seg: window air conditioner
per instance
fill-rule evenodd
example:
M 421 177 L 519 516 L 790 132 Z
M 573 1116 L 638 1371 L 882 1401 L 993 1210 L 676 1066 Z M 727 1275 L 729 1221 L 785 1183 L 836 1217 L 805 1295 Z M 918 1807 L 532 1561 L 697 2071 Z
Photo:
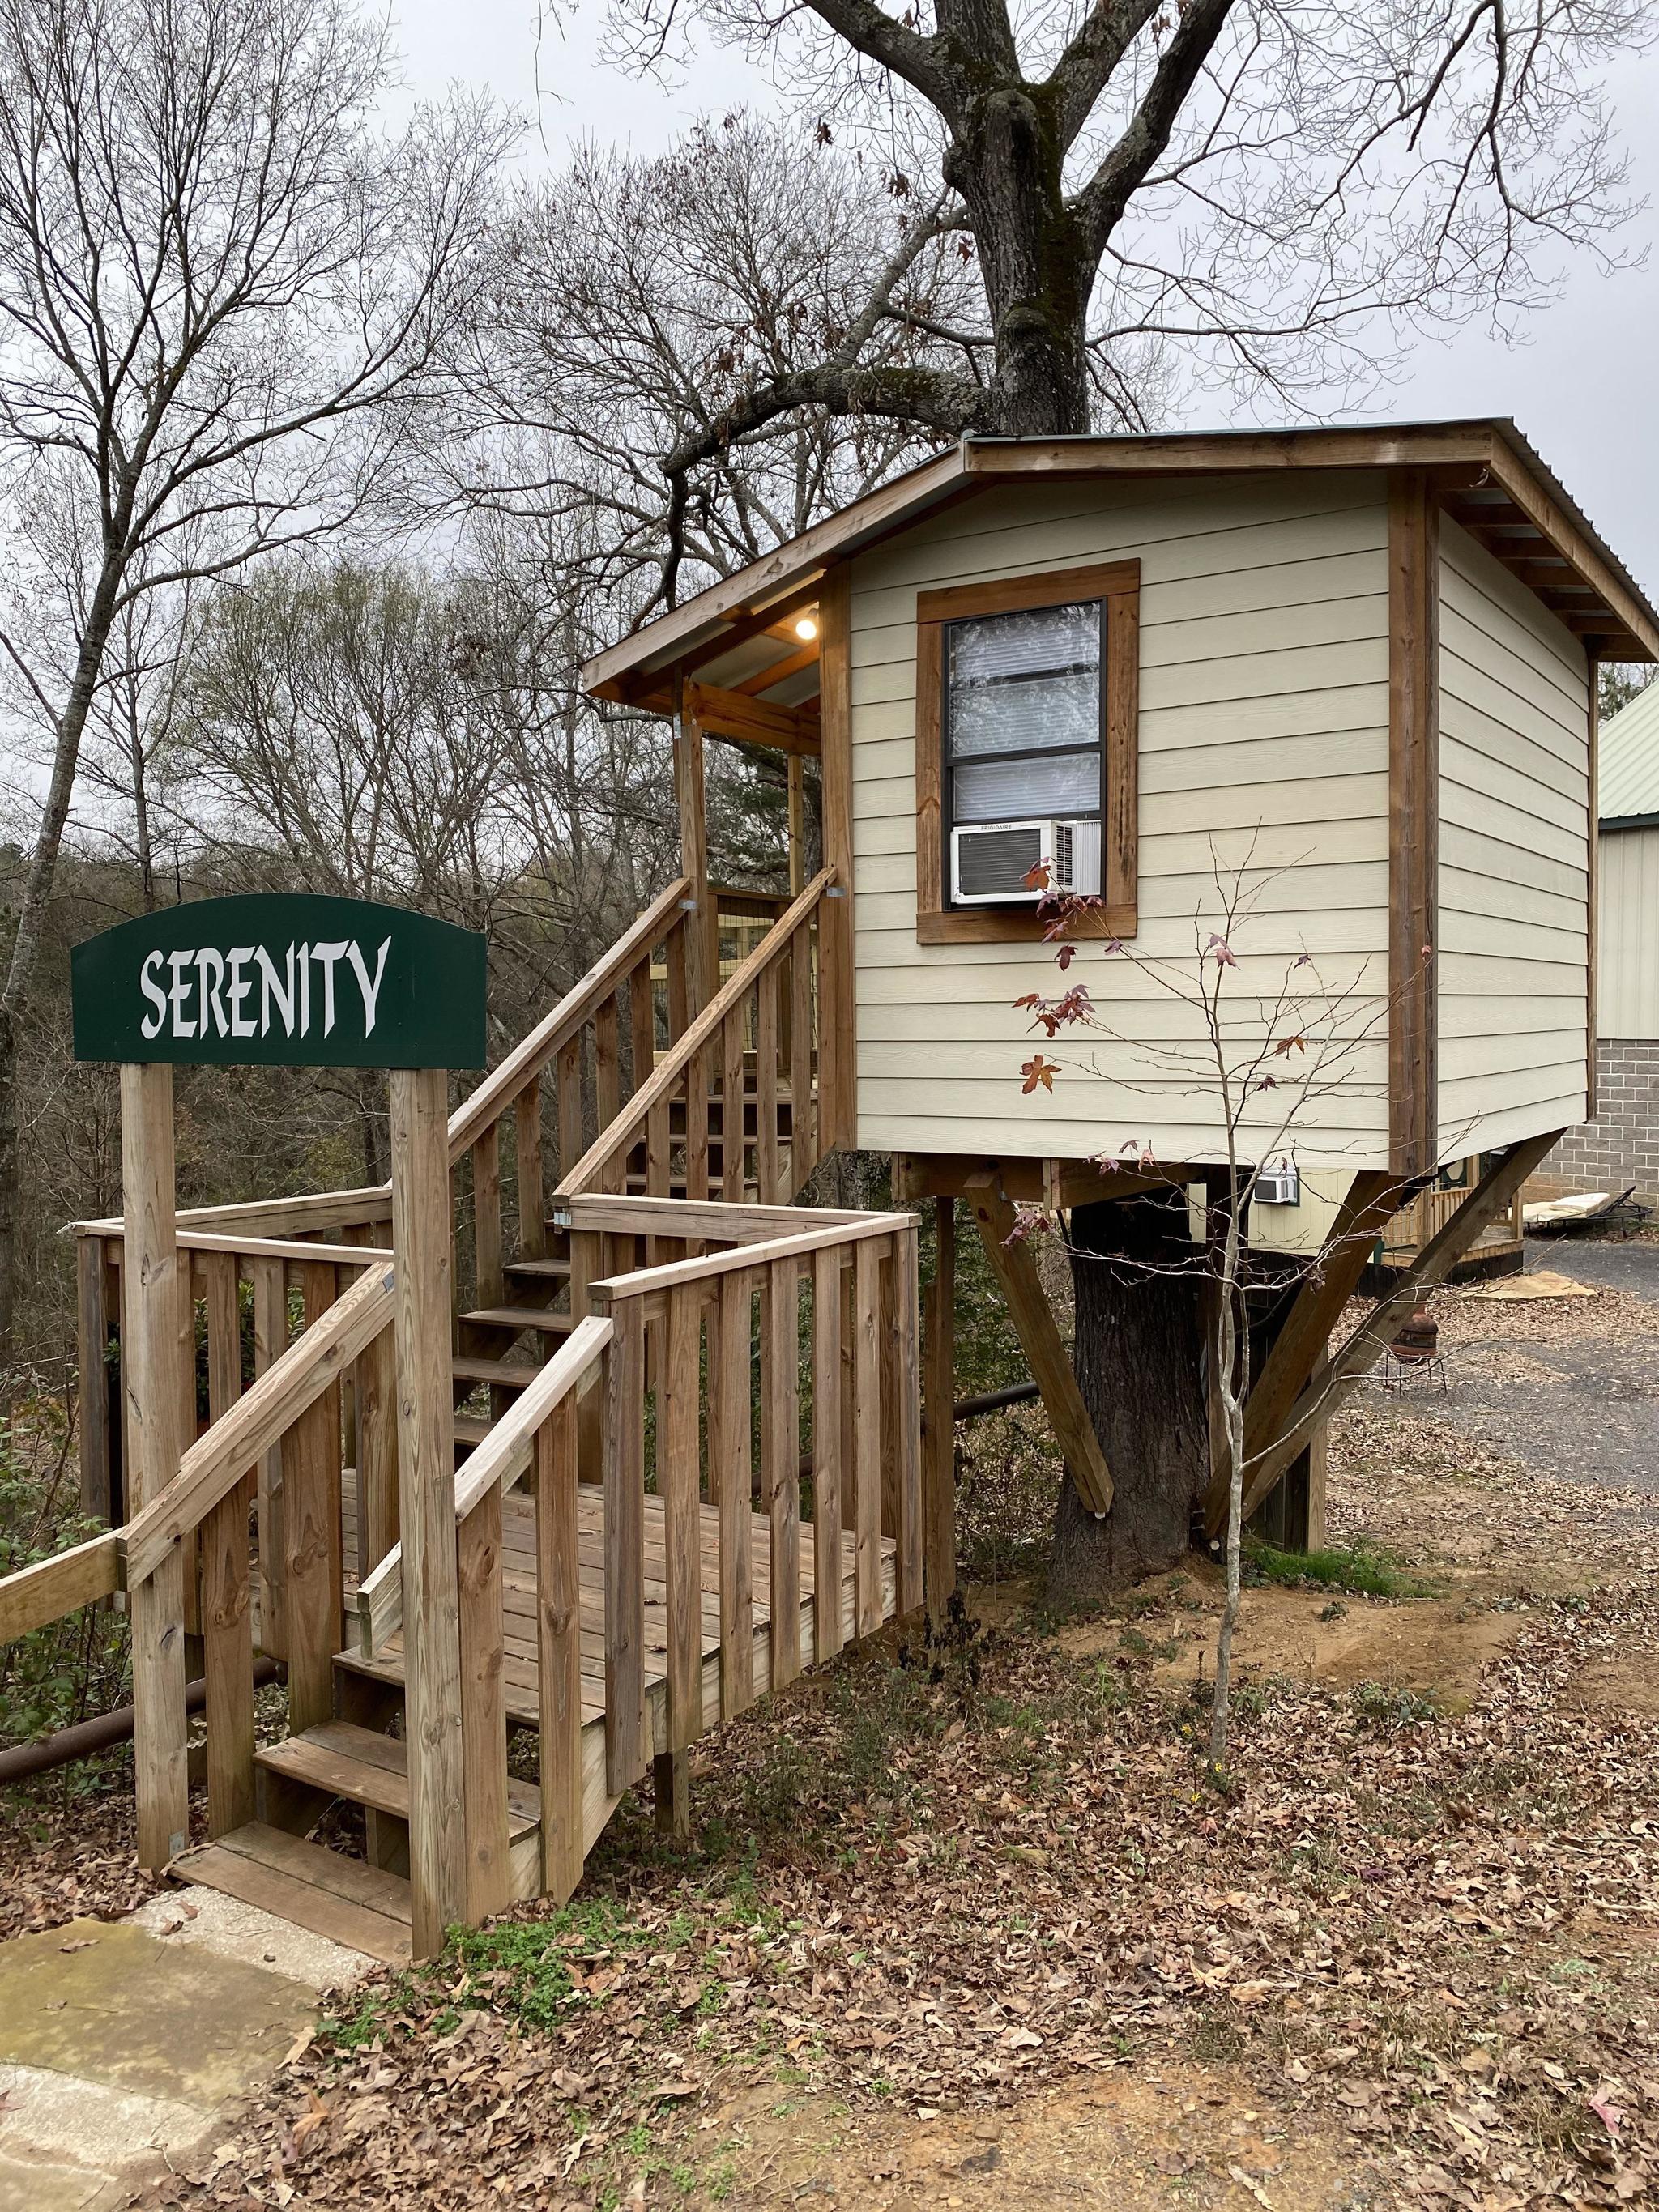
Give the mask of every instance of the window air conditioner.
M 1097 895 L 1101 886 L 1101 827 L 1097 821 L 1060 821 L 1053 818 L 957 827 L 951 831 L 951 896 L 958 906 L 1029 901 L 1034 896 L 1024 878 L 1042 860 L 1049 863 L 1052 890 Z
M 1297 1206 L 1300 1202 L 1299 1170 L 1286 1159 L 1281 1158 L 1276 1168 L 1265 1168 L 1258 1172 L 1251 1191 L 1254 1202 L 1266 1206 Z

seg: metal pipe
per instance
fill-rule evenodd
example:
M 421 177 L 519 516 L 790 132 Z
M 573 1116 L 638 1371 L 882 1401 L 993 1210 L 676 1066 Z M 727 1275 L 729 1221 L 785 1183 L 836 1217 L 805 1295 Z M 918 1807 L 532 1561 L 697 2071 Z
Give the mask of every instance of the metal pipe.
M 952 1407 L 953 1419 L 959 1421 L 1033 1401 L 1040 1396 L 1039 1386 L 1035 1381 L 1028 1380 L 1022 1383 L 1000 1390 L 981 1395 L 957 1402 Z
M 134 1730 L 134 1710 L 130 1705 L 57 1731 L 46 1737 L 0 1750 L 0 1785 L 25 1779 L 131 1740 Z M 268 1656 L 256 1660 L 252 1679 L 256 1690 L 278 1679 L 278 1663 Z M 185 1711 L 195 1712 L 205 1705 L 207 1687 L 204 1678 L 188 1684 L 185 1693 Z

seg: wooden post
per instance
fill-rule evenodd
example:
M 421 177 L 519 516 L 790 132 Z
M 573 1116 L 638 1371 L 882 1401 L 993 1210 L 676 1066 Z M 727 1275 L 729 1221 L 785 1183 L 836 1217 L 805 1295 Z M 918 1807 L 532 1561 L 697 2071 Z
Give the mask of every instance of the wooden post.
M 943 1623 L 956 1583 L 955 1509 L 954 1345 L 956 1239 L 955 1199 L 942 1196 L 935 1200 L 936 1255 L 934 1275 L 927 1288 L 925 1310 L 926 1364 L 923 1374 L 923 1466 L 926 1591 L 929 1618 L 936 1628 Z
M 477 1502 L 458 1533 L 458 1581 L 460 1603 L 462 1728 L 467 1861 L 467 1917 L 476 1924 L 507 1908 L 510 1899 L 502 1573 L 502 1497 L 497 1484 Z
M 787 838 L 789 890 L 792 899 L 799 896 L 805 885 L 805 761 L 799 755 L 791 754 L 787 759 Z
M 432 1956 L 441 1948 L 447 1926 L 465 1920 L 467 1908 L 450 1317 L 452 1268 L 447 1141 L 447 1081 L 443 1071 L 395 1069 L 390 1078 L 396 1358 L 413 1946 L 416 1958 Z
M 334 1383 L 293 1423 L 283 1439 L 283 1533 L 285 1552 L 289 1729 L 296 1734 L 333 1718 L 334 1659 L 343 1640 L 343 1573 L 341 1496 L 339 1389 Z M 334 1268 L 328 1262 L 299 1262 L 305 1327 L 319 1321 L 333 1301 Z
M 516 1097 L 514 1108 L 518 1190 L 519 1256 L 523 1259 L 542 1258 L 546 1251 L 539 1077 L 532 1077 Z
M 824 578 L 819 605 L 821 690 L 820 701 L 824 865 L 836 870 L 836 882 L 823 910 L 820 933 L 819 1085 L 820 1098 L 819 1152 L 853 1147 L 856 1141 L 857 1098 L 854 977 L 853 857 L 850 672 L 850 578 L 845 562 L 830 569 Z
M 567 1396 L 536 1437 L 536 1517 L 539 1746 L 544 1890 L 562 1905 L 572 1894 L 580 1876 L 584 1856 L 576 1401 Z
M 283 1658 L 288 1650 L 286 1585 L 287 1547 L 283 1530 L 283 1450 L 280 1443 L 264 1454 L 257 1472 L 257 1516 L 260 1570 L 259 1646 L 266 1655 Z M 253 1368 L 256 1381 L 288 1347 L 288 1315 L 284 1267 L 281 1259 L 258 1258 L 247 1263 L 252 1284 L 254 1329 Z
M 358 1448 L 359 1579 L 378 1565 L 399 1540 L 399 1504 L 398 1464 L 398 1419 L 393 1332 L 384 1328 L 356 1362 Z
M 125 1466 L 128 1516 L 156 1496 L 177 1472 L 181 1455 L 178 1354 L 180 1294 L 176 1238 L 172 1069 L 167 1064 L 124 1064 L 120 1069 L 125 1249 L 123 1275 L 123 1378 L 130 1455 Z M 183 1550 L 175 1540 L 161 1567 L 131 1589 L 137 1859 L 145 1872 L 158 1875 L 189 1840 Z
M 483 1307 L 500 1306 L 505 1297 L 501 1197 L 499 1123 L 492 1122 L 480 1133 L 472 1148 L 475 1245 L 475 1283 L 477 1304 Z
M 913 1227 L 896 1233 L 893 1265 L 894 1332 L 896 1346 L 896 1396 L 894 1416 L 899 1504 L 898 1550 L 896 1565 L 896 1607 L 901 1617 L 913 1612 L 923 1603 L 925 1587 L 925 1536 L 921 1480 L 919 1320 L 919 1231 Z
M 704 736 L 700 722 L 685 704 L 682 678 L 675 677 L 673 770 L 679 817 L 682 874 L 690 878 L 695 908 L 687 917 L 684 933 L 687 1018 L 695 1018 L 718 988 L 718 939 L 714 907 L 708 884 L 705 789 Z

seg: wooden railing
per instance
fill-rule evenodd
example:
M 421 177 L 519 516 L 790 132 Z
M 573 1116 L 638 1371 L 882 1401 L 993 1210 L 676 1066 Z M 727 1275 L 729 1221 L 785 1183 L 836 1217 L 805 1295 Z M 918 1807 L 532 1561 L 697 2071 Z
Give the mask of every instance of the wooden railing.
M 1382 1243 L 1382 1256 L 1392 1264 L 1403 1264 L 1432 1241 L 1468 1197 L 1469 1185 L 1448 1188 L 1432 1187 L 1421 1191 L 1398 1211 L 1389 1224 Z M 1524 1227 L 1522 1194 L 1518 1190 L 1513 1199 L 1472 1243 L 1466 1256 L 1475 1257 L 1485 1252 L 1522 1246 Z
M 560 1197 L 591 1191 L 623 1192 L 631 1153 L 642 1151 L 643 1196 L 668 1197 L 674 1177 L 674 1108 L 681 1111 L 680 1175 L 687 1197 L 700 1200 L 711 1194 L 708 1109 L 712 1097 L 720 1100 L 720 1196 L 738 1202 L 750 1188 L 762 1205 L 786 1200 L 803 1186 L 817 1155 L 815 1017 L 819 996 L 817 911 L 834 875 L 826 870 L 796 898 L 656 1066 L 651 1077 L 559 1182 Z M 787 1085 L 792 1130 L 787 1147 L 780 1141 L 778 1109 Z M 747 1129 L 749 1097 L 754 1104 L 752 1140 Z
M 178 1240 L 204 1288 L 208 1420 L 198 1420 L 194 1302 L 181 1300 L 193 1324 L 181 1332 L 179 1382 L 189 1444 L 173 1478 L 120 1528 L 0 1584 L 0 1634 L 9 1639 L 125 1588 L 132 1617 L 135 1776 L 141 1863 L 158 1870 L 186 1841 L 186 1637 L 199 1635 L 206 1692 L 209 1826 L 217 1836 L 254 1817 L 254 1650 L 286 1659 L 290 1729 L 298 1730 L 331 1713 L 349 1551 L 373 1558 L 397 1540 L 396 1410 L 389 1379 L 393 1268 L 386 1252 L 188 1232 Z M 344 1522 L 342 1474 L 349 1431 L 358 1475 L 355 1540 Z M 303 1333 L 289 1344 L 292 1304 L 303 1313 Z M 252 1327 L 245 1328 L 243 1285 Z
M 449 1155 L 456 1182 L 456 1304 L 490 1306 L 502 1302 L 507 1258 L 538 1259 L 545 1252 L 545 1124 L 553 1125 L 558 1163 L 568 1167 L 651 1076 L 659 1043 L 672 1046 L 687 1027 L 686 940 L 690 884 L 678 878 L 449 1118 Z M 116 1521 L 123 1513 L 118 1345 L 122 1221 L 110 1218 L 77 1223 L 78 1339 L 84 1398 L 81 1437 L 81 1501 L 86 1513 Z M 189 1210 L 179 1214 L 179 1243 L 202 1252 L 228 1236 L 245 1255 L 273 1241 L 340 1239 L 350 1246 L 374 1246 L 390 1231 L 390 1183 L 356 1189 Z M 504 1218 L 503 1154 L 513 1159 L 512 1212 Z M 198 1305 L 206 1294 L 198 1268 L 194 1294 Z M 752 895 L 731 895 L 744 908 Z M 502 1140 L 512 1122 L 510 1154 Z
M 811 1480 L 813 1631 L 807 1659 L 825 1659 L 884 1620 L 883 1538 L 892 1540 L 896 1611 L 905 1613 L 922 1601 L 916 1220 L 906 1213 L 823 1216 L 793 1209 L 792 1232 L 752 1239 L 751 1209 L 616 1197 L 573 1200 L 574 1225 L 614 1236 L 619 1217 L 640 1242 L 691 1246 L 725 1231 L 727 1248 L 598 1280 L 590 1295 L 611 1322 L 604 1445 L 606 1787 L 612 1798 L 641 1778 L 652 1754 L 681 1752 L 705 1729 L 794 1679 L 801 1666 L 802 1473 Z M 660 1498 L 667 1656 L 661 1721 L 653 1730 L 647 1701 L 644 1501 L 648 1490 Z M 719 1655 L 711 1680 L 702 1678 L 703 1504 L 717 1509 Z M 765 1636 L 756 1635 L 752 1547 L 757 1509 L 769 1530 Z M 852 1620 L 842 1607 L 843 1531 L 855 1538 Z

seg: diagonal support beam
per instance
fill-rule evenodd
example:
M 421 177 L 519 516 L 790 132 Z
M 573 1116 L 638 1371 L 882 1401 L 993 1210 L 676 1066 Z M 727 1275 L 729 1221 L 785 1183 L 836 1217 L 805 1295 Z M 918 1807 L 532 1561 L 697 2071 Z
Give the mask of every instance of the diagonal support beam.
M 1357 1172 L 1335 1218 L 1320 1264 L 1305 1277 L 1258 1376 L 1253 1381 L 1245 1405 L 1244 1447 L 1246 1463 L 1269 1446 L 1325 1352 L 1330 1333 L 1363 1273 L 1374 1243 L 1401 1201 L 1408 1185 L 1383 1170 Z M 1211 1474 L 1202 1508 L 1206 1534 L 1213 1537 L 1226 1522 L 1230 1480 L 1224 1433 L 1218 1429 L 1212 1443 Z
M 1392 1337 L 1401 1314 L 1413 1304 L 1422 1291 L 1443 1281 L 1482 1231 L 1505 1206 L 1564 1133 L 1559 1129 L 1518 1142 L 1487 1172 L 1390 1291 L 1352 1334 L 1333 1359 L 1323 1364 L 1297 1400 L 1276 1442 L 1254 1469 L 1248 1469 L 1243 1509 L 1247 1518 L 1268 1494 L 1319 1425 L 1338 1410 L 1355 1391 Z
M 982 1175 L 969 1179 L 964 1194 L 977 1224 L 983 1245 L 1073 1481 L 1086 1506 L 1098 1516 L 1109 1511 L 1114 1493 L 1111 1475 L 1028 1245 L 1007 1241 L 1017 1224 L 1016 1208 L 1001 1192 L 996 1176 Z

